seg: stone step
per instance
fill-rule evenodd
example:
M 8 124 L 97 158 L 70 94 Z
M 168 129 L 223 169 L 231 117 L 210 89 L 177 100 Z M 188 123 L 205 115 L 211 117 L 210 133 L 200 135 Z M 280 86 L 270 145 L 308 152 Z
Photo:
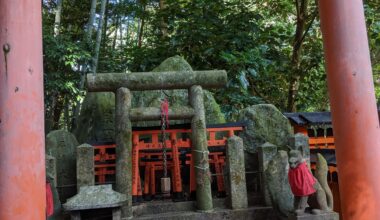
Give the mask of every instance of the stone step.
M 155 200 L 157 201 L 152 201 L 140 204 L 132 207 L 133 211 L 133 216 L 152 215 L 174 212 L 179 212 L 196 211 L 195 201 L 171 202 L 173 201 L 167 200 Z M 219 208 L 226 208 L 225 202 L 225 198 L 216 198 L 218 199 L 213 199 L 213 203 L 214 207 Z
M 133 211 L 133 216 L 139 216 L 152 214 L 156 214 L 173 212 L 177 212 L 196 211 L 196 205 L 195 201 L 172 202 L 171 200 L 154 200 L 156 201 L 151 201 L 138 204 L 132 207 Z M 250 207 L 257 206 L 262 206 L 263 204 L 262 197 L 259 193 L 254 195 L 250 195 L 248 203 Z M 213 198 L 213 207 L 223 209 L 228 207 L 226 203 L 226 198 Z
M 132 219 L 141 220 L 216 220 L 214 219 L 221 220 L 241 219 L 246 220 L 276 220 L 277 218 L 272 208 L 270 207 L 261 207 L 258 206 L 254 207 L 250 207 L 246 209 L 233 210 L 229 209 L 216 208 L 211 212 L 182 211 L 163 213 L 157 214 L 153 214 L 136 217 Z

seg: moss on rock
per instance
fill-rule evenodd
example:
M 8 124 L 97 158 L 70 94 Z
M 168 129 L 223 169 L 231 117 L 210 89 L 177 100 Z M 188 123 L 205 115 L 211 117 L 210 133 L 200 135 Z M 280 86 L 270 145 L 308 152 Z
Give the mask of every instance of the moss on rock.
M 74 132 L 80 143 L 91 141 L 114 141 L 115 127 L 114 123 L 115 113 L 115 93 L 107 92 L 89 93 L 86 96 L 82 106 L 81 112 L 76 124 L 76 128 Z M 132 104 L 133 108 L 144 107 L 159 107 L 161 102 L 162 95 L 161 91 L 134 91 L 133 94 Z M 208 124 L 225 123 L 225 118 L 214 98 L 212 93 L 205 90 L 204 93 L 204 99 L 206 115 L 206 123 Z M 175 56 L 167 59 L 151 72 L 174 71 L 193 71 L 189 63 L 180 56 Z M 163 90 L 166 94 L 171 108 L 180 107 L 188 104 L 188 90 Z M 151 122 L 141 122 L 133 123 L 134 126 L 157 126 L 161 123 L 155 121 Z M 171 120 L 170 124 L 177 124 L 189 122 L 190 121 L 178 120 L 175 121 Z
M 290 123 L 286 117 L 274 106 L 269 104 L 260 104 L 251 106 L 243 110 L 240 115 L 239 120 L 247 122 L 247 129 L 239 135 L 242 137 L 244 142 L 245 150 L 251 153 L 256 153 L 258 147 L 267 142 L 271 143 L 281 148 L 285 149 L 288 144 L 288 140 L 293 134 L 293 130 Z

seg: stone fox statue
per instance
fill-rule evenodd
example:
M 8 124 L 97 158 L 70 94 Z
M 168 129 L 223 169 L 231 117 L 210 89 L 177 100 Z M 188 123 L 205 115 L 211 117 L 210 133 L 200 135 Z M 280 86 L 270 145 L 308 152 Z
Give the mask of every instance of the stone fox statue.
M 294 210 L 295 214 L 299 215 L 304 213 L 308 204 L 309 204 L 312 214 L 318 214 L 323 211 L 325 212 L 332 211 L 333 205 L 333 200 L 332 193 L 328 185 L 327 180 L 327 174 L 328 170 L 327 163 L 323 156 L 319 154 L 317 156 L 317 166 L 315 174 L 315 178 L 311 173 L 305 161 L 304 161 L 300 151 L 296 150 L 291 150 L 289 153 L 289 163 L 290 167 L 288 175 L 290 187 L 295 197 L 294 202 Z

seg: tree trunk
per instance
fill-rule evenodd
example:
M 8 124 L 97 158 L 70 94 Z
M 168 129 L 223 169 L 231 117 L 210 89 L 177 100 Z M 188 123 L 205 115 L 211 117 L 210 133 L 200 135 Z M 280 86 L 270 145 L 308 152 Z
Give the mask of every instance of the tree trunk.
M 53 126 L 52 130 L 56 130 L 59 129 L 59 123 L 62 111 L 64 107 L 64 101 L 58 94 L 58 97 L 56 99 L 56 105 L 54 106 L 53 113 Z
M 64 101 L 64 119 L 66 131 L 67 130 L 69 131 L 71 126 L 70 125 L 70 104 L 71 104 L 68 97 L 67 96 L 66 94 Z
M 141 49 L 143 38 L 144 29 L 145 23 L 145 15 L 146 5 L 145 3 L 141 3 L 144 4 L 143 7 L 143 14 L 141 19 L 141 23 L 138 39 L 138 47 L 140 47 Z
M 121 16 L 119 20 L 119 24 L 120 30 L 119 28 L 120 34 L 119 32 L 120 37 L 119 35 L 120 39 L 120 47 L 124 46 L 123 45 L 123 26 L 122 28 L 123 23 L 123 19 Z
M 108 20 L 108 14 L 109 16 L 108 10 L 107 10 L 105 11 L 105 15 L 103 29 L 103 33 L 102 31 L 103 35 L 102 36 L 103 42 L 107 42 L 107 36 Z M 110 0 L 107 0 L 106 3 L 106 9 L 107 9 L 108 9 L 109 1 Z M 103 50 L 105 50 L 106 44 L 107 43 L 103 43 Z
M 128 16 L 126 20 L 127 21 L 126 28 L 126 44 L 127 46 L 130 38 L 130 19 Z
M 91 3 L 89 18 L 86 29 L 85 36 L 85 41 L 90 52 L 91 52 L 90 47 L 91 49 L 92 34 L 93 26 L 95 18 L 97 0 L 92 0 Z M 86 62 L 81 64 L 83 68 L 80 72 L 79 90 L 83 90 L 84 87 L 85 77 L 88 70 L 87 67 L 87 60 Z M 76 123 L 77 118 L 78 118 L 81 105 L 81 101 L 77 101 L 75 106 L 73 110 L 74 114 L 73 118 L 72 119 L 72 123 L 71 129 L 75 129 Z
M 301 67 L 300 69 L 301 58 L 302 46 L 304 38 L 307 15 L 308 0 L 297 0 L 295 1 L 297 13 L 297 20 L 296 31 L 294 41 L 292 57 L 291 61 L 291 65 L 293 68 L 289 81 L 288 96 L 287 111 L 292 112 L 296 111 L 296 100 L 299 87 L 299 83 L 302 72 Z
M 96 10 L 96 6 L 97 0 L 92 0 L 91 4 L 89 20 L 87 25 L 86 38 L 88 44 L 90 44 L 92 35 L 93 26 L 95 18 Z
M 163 38 L 167 37 L 168 33 L 168 25 L 165 18 L 163 17 L 162 16 L 161 23 L 161 30 L 162 38 Z M 166 7 L 166 0 L 160 0 L 159 3 L 160 10 L 164 10 Z
M 119 21 L 119 19 L 116 15 L 116 19 L 115 17 L 116 21 L 114 35 L 113 41 L 112 43 L 112 47 L 114 51 L 116 48 L 116 43 L 118 35 Z
M 100 15 L 98 28 L 97 33 L 95 50 L 95 54 L 93 58 L 93 73 L 95 74 L 97 73 L 97 69 L 98 63 L 100 46 L 101 42 L 102 34 L 104 19 L 104 15 L 105 13 L 107 0 L 102 0 L 101 5 L 101 11 Z
M 141 23 L 142 19 L 140 18 L 136 18 L 138 19 L 137 23 L 138 21 L 137 26 L 137 30 L 136 31 L 137 35 L 136 33 L 135 44 L 136 42 L 138 46 L 138 42 L 141 28 Z
M 55 37 L 59 35 L 59 33 L 61 22 L 61 16 L 62 10 L 63 0 L 57 0 L 57 6 L 55 16 L 54 31 L 54 35 Z
M 55 127 L 57 123 L 54 121 L 58 120 L 59 122 L 59 116 L 57 120 L 55 115 L 57 102 L 58 102 L 58 97 L 59 97 L 58 93 L 54 92 L 55 94 L 51 95 L 50 98 L 51 102 L 51 106 L 50 111 L 46 111 L 45 123 L 45 127 L 46 133 L 47 133 Z M 54 32 L 54 37 L 57 37 L 59 34 L 61 23 L 61 16 L 62 12 L 63 0 L 57 0 L 57 4 L 55 12 Z

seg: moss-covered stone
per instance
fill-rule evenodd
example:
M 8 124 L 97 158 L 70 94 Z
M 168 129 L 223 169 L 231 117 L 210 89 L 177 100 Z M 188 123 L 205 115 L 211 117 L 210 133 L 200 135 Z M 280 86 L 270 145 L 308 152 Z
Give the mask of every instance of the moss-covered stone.
M 193 70 L 189 63 L 185 61 L 182 57 L 177 55 L 169 58 L 165 60 L 157 67 L 153 70 L 154 72 L 169 71 L 191 71 Z
M 115 129 L 114 118 L 115 120 L 115 97 L 114 93 L 110 92 L 99 92 L 97 93 L 87 93 L 82 105 L 81 112 L 76 124 L 76 128 L 74 131 L 74 133 L 77 138 L 79 143 L 85 143 L 89 141 L 93 141 L 97 142 L 106 141 L 104 142 L 114 141 Z
M 91 145 L 85 144 L 83 144 L 77 147 L 76 169 L 77 173 L 77 190 L 79 191 L 80 187 L 87 186 L 91 186 L 95 185 L 95 176 L 94 155 L 94 149 Z
M 205 113 L 203 96 L 203 89 L 199 86 L 194 86 L 189 90 L 190 100 L 190 105 L 194 108 L 195 114 L 192 120 L 191 131 L 192 129 L 192 157 L 194 161 L 194 166 L 196 178 L 196 205 L 198 210 L 208 211 L 213 209 L 210 173 L 209 166 L 207 158 L 209 153 L 207 143 L 207 135 L 205 119 Z
M 270 162 L 277 153 L 277 146 L 267 142 L 258 148 L 259 169 L 259 171 L 263 173 L 268 167 L 269 162 Z M 264 200 L 266 205 L 270 206 L 273 204 L 272 203 L 268 189 L 266 186 L 267 184 L 266 176 L 264 174 L 261 180 L 262 186 L 265 186 L 263 187 L 264 195 Z M 250 184 L 254 184 L 251 181 Z
M 273 208 L 278 212 L 279 216 L 283 217 L 287 217 L 293 209 L 293 202 L 294 198 L 292 193 L 290 187 L 288 180 L 288 156 L 286 151 L 279 150 L 277 153 L 269 163 L 268 166 L 264 172 L 265 177 L 266 181 L 266 186 L 269 192 L 272 203 Z
M 46 153 L 56 158 L 57 186 L 58 191 L 60 197 L 62 201 L 66 201 L 66 199 L 76 194 L 76 147 L 79 145 L 74 135 L 64 130 L 56 130 L 49 133 L 46 137 Z
M 293 134 L 293 130 L 290 123 L 286 117 L 274 106 L 269 104 L 262 104 L 258 105 L 255 105 L 247 108 L 242 111 L 239 118 L 239 121 L 246 121 L 247 125 L 246 130 L 239 135 L 243 139 L 246 151 L 250 153 L 256 153 L 258 147 L 267 142 L 271 143 L 281 148 L 285 149 L 288 144 L 288 140 Z
M 99 185 L 95 186 L 82 186 L 80 189 L 78 194 L 68 200 L 67 203 L 63 204 L 64 209 L 68 211 L 83 210 L 93 209 L 108 208 L 120 207 L 126 200 L 126 196 L 113 190 L 112 189 L 112 185 Z
M 83 103 L 80 115 L 77 121 L 74 133 L 77 137 L 79 142 L 83 143 L 87 141 L 113 141 L 115 132 L 114 120 L 115 116 L 115 97 L 114 93 L 108 92 L 99 92 L 97 93 L 88 93 Z M 162 93 L 159 91 L 133 91 L 132 108 L 147 107 L 159 107 L 161 102 Z M 224 123 L 225 121 L 224 116 L 221 111 L 219 106 L 216 102 L 211 92 L 204 91 L 204 99 L 206 115 L 206 123 L 209 124 Z M 167 59 L 154 69 L 153 72 L 172 71 L 193 71 L 190 65 L 181 56 L 175 56 Z M 172 108 L 180 107 L 188 105 L 188 90 L 163 90 L 168 95 L 169 107 Z M 158 121 L 154 121 L 152 122 L 141 122 L 133 123 L 134 126 L 157 126 L 161 123 Z M 191 121 L 177 120 L 175 121 L 171 120 L 170 123 L 174 125 Z
M 227 83 L 227 72 L 224 70 L 192 71 L 173 71 L 169 70 L 160 72 L 157 74 L 153 72 L 147 72 L 119 73 L 105 73 L 96 75 L 90 74 L 87 75 L 87 89 L 91 92 L 113 92 L 117 89 L 122 87 L 129 88 L 133 91 L 156 90 L 165 89 L 169 90 L 178 89 L 187 89 L 194 85 L 199 85 L 205 88 L 219 88 L 224 87 Z
M 229 206 L 233 209 L 243 209 L 248 207 L 247 193 L 247 189 L 245 167 L 244 163 L 241 162 L 244 161 L 244 147 L 242 139 L 236 136 L 232 136 L 227 140 L 226 159 L 226 165 L 225 169 L 227 170 L 227 187 L 228 197 L 227 201 Z
M 131 93 L 129 89 L 123 88 L 119 88 L 116 95 L 117 103 L 115 112 L 116 114 L 116 168 L 116 190 L 126 196 L 126 201 L 123 205 L 121 210 L 121 214 L 123 218 L 128 218 L 132 216 L 132 160 L 132 126 L 129 117 L 129 111 L 128 111 L 131 107 Z

